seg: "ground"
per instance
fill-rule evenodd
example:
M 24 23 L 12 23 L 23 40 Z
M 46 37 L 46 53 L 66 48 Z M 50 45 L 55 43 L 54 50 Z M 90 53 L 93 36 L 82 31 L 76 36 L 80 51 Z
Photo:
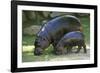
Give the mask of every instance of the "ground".
M 48 48 L 47 51 L 46 49 L 43 55 L 39 56 L 34 56 L 34 54 L 32 50 L 33 46 L 27 46 L 29 47 L 25 47 L 24 46 L 25 50 L 22 51 L 24 51 L 23 54 L 22 61 L 25 62 L 29 62 L 42 61 L 60 61 L 73 60 L 88 60 L 90 57 L 90 51 L 91 50 L 87 49 L 87 53 L 84 53 L 82 48 L 81 51 L 78 53 L 72 53 L 64 55 L 59 55 L 59 56 L 52 54 L 52 50 L 48 52 Z M 30 48 L 30 50 L 26 49 L 28 48 Z M 50 49 L 50 48 L 49 47 L 49 49 Z M 46 53 L 47 52 L 49 53 Z

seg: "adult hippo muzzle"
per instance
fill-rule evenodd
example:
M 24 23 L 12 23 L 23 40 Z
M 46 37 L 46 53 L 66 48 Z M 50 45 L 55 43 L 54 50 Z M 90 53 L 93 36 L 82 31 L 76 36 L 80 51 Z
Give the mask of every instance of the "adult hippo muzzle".
M 51 20 L 45 24 L 43 26 L 37 34 L 37 36 L 34 44 L 35 46 L 34 53 L 35 55 L 39 55 L 43 54 L 43 51 L 51 44 L 52 44 L 54 48 L 55 48 L 58 42 L 61 38 L 61 37 L 65 36 L 63 35 L 65 34 L 72 31 L 82 31 L 82 26 L 79 19 L 77 17 L 70 15 L 63 15 L 65 16 L 60 16 L 55 18 Z

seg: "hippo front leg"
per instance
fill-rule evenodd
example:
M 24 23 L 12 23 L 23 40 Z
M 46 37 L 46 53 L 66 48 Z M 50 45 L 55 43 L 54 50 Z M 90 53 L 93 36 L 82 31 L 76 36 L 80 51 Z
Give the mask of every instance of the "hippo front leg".
M 54 41 L 52 44 L 54 49 L 53 52 L 55 55 L 57 50 L 56 47 L 56 46 L 58 42 L 59 41 Z

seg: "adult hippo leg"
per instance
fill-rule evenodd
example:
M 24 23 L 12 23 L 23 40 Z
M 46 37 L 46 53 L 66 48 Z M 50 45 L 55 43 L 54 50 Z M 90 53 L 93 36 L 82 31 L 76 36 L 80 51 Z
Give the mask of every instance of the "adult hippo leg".
M 52 44 L 54 49 L 53 53 L 56 54 L 56 50 L 57 52 L 56 46 L 58 42 L 56 39 L 55 42 L 54 40 Z

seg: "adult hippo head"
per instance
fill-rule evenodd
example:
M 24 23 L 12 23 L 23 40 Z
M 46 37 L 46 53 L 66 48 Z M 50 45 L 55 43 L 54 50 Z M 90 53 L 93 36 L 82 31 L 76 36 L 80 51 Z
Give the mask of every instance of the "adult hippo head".
M 82 26 L 79 19 L 77 17 L 69 15 L 63 15 L 65 16 L 60 16 L 53 19 L 46 23 L 40 30 L 37 35 L 37 37 L 34 44 L 35 45 L 34 54 L 37 55 L 41 55 L 45 49 L 46 48 L 51 44 L 52 44 L 54 48 L 55 48 L 57 44 L 62 37 L 67 33 L 73 31 L 82 31 Z M 55 49 L 53 50 L 57 51 Z
M 50 37 L 49 39 L 47 31 L 44 31 L 45 28 L 42 28 L 42 31 L 39 32 L 36 38 L 34 45 L 35 45 L 34 54 L 35 55 L 41 55 L 45 49 L 46 48 L 50 45 Z

